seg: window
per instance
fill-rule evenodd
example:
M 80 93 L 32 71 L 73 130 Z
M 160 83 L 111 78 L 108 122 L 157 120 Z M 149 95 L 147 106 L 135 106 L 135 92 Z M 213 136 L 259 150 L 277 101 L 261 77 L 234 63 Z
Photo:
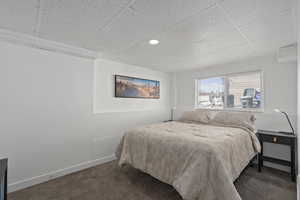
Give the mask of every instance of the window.
M 225 82 L 223 77 L 213 77 L 215 78 L 204 79 L 198 80 L 198 107 L 216 109 L 223 109 L 224 107 L 224 90 Z
M 200 79 L 196 80 L 196 107 L 200 108 L 215 109 L 226 109 L 249 110 L 261 110 L 263 105 L 262 90 L 262 80 L 261 82 L 262 72 L 249 72 L 247 73 L 243 73 L 227 75 L 218 77 L 214 77 L 205 79 Z

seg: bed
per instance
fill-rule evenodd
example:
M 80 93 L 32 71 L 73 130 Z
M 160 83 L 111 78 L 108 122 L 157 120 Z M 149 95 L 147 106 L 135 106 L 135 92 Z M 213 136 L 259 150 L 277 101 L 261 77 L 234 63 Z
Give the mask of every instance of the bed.
M 156 178 L 161 181 L 173 186 L 185 200 L 239 200 L 241 199 L 233 183 L 248 164 L 251 159 L 260 151 L 260 146 L 255 133 L 255 129 L 253 125 L 253 118 L 252 114 L 219 112 L 212 117 L 211 113 L 199 111 L 192 111 L 179 121 L 165 122 L 138 127 L 125 133 L 119 146 L 117 154 L 119 158 L 119 165 L 122 166 L 127 164 L 148 174 Z

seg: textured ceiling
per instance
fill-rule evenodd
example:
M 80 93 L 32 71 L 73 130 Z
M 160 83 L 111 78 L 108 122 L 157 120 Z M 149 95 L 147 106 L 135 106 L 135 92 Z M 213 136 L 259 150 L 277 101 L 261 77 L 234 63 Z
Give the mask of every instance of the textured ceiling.
M 96 51 L 104 58 L 151 68 L 163 71 L 177 71 L 213 65 L 276 52 L 279 47 L 296 42 L 295 12 L 296 0 L 150 0 L 28 0 L 24 1 L 16 0 L 0 0 L 0 28 L 28 34 L 34 36 Z M 160 44 L 156 46 L 151 46 L 147 43 L 149 39 L 160 39 Z

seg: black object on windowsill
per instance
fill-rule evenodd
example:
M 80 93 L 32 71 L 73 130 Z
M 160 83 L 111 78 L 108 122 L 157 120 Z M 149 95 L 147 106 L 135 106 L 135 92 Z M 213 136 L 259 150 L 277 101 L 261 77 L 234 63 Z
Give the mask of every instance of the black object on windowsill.
M 287 134 L 291 134 L 295 135 L 295 132 L 289 117 L 287 112 L 279 110 L 280 109 L 274 109 L 274 111 L 280 113 L 284 114 L 287 120 L 292 131 L 292 133 L 288 132 L 286 132 L 280 131 L 279 133 Z

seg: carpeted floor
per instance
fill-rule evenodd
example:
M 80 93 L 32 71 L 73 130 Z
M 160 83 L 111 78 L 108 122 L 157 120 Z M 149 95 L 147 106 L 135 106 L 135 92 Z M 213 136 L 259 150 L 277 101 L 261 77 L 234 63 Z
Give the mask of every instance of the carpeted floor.
M 8 200 L 182 200 L 180 196 L 171 186 L 164 184 L 148 175 L 141 172 L 130 167 L 120 169 L 115 161 L 111 162 L 63 177 L 26 189 L 13 193 L 9 194 Z M 248 167 L 242 174 L 235 184 L 243 200 L 296 200 L 296 184 L 291 182 L 287 174 L 277 171 L 265 168 L 262 173 L 258 173 L 256 168 Z

